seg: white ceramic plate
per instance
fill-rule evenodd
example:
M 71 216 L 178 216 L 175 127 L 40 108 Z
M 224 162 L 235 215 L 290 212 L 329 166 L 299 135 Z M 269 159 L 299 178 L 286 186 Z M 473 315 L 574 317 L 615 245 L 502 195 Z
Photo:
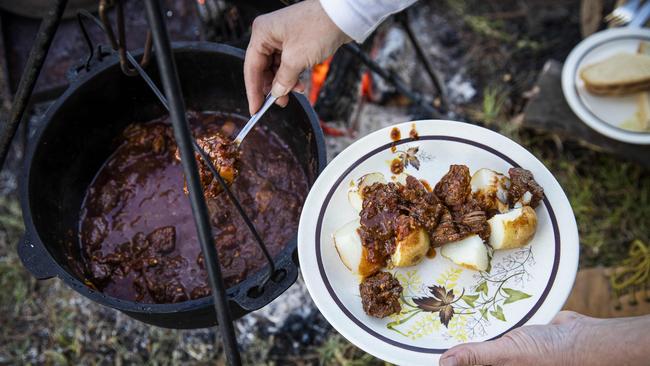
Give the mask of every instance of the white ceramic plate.
M 562 89 L 569 106 L 580 119 L 593 129 L 606 136 L 624 142 L 636 144 L 650 144 L 650 132 L 637 132 L 622 128 L 622 124 L 633 116 L 636 111 L 636 95 L 626 96 L 597 96 L 589 93 L 584 87 L 584 83 L 578 75 L 583 66 L 589 65 L 621 52 L 636 53 L 639 45 L 643 41 L 650 42 L 650 30 L 639 28 L 617 28 L 599 32 L 585 39 L 572 50 L 564 64 L 562 74 Z
M 532 171 L 537 182 L 544 188 L 546 197 L 537 209 L 538 229 L 532 242 L 526 248 L 495 252 L 490 273 L 472 271 L 458 266 L 439 255 L 413 267 L 391 270 L 401 282 L 407 299 L 432 296 L 429 287 L 442 285 L 446 291 L 452 290 L 456 301 L 453 305 L 455 313 L 447 327 L 441 324 L 438 313 L 428 312 L 413 306 L 403 305 L 403 314 L 383 319 L 370 318 L 363 312 L 359 292 L 359 278 L 348 270 L 339 259 L 332 240 L 332 232 L 358 216 L 349 204 L 347 194 L 350 182 L 369 172 L 381 172 L 390 177 L 389 163 L 398 154 L 391 151 L 390 127 L 375 132 L 357 141 L 341 153 L 327 166 L 312 188 L 302 211 L 298 235 L 300 267 L 309 292 L 325 318 L 347 339 L 365 351 L 389 362 L 406 365 L 436 365 L 441 353 L 459 343 L 492 339 L 522 324 L 547 324 L 562 307 L 573 285 L 578 265 L 578 233 L 571 206 L 557 181 L 540 161 L 518 144 L 490 130 L 464 123 L 439 120 L 426 120 L 395 125 L 407 137 L 414 125 L 419 135 L 419 139 L 404 138 L 395 143 L 398 151 L 419 146 L 420 170 L 408 167 L 405 172 L 434 184 L 446 173 L 450 164 L 466 164 L 472 173 L 481 168 L 489 168 L 506 173 L 512 166 L 520 166 Z

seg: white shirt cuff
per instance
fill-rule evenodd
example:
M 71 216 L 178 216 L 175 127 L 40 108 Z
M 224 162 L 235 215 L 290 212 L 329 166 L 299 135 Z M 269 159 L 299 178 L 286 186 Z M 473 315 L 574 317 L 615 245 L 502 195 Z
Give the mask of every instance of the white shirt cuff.
M 320 0 L 321 5 L 329 17 L 344 33 L 357 42 L 362 43 L 377 25 L 373 23 L 357 12 L 347 0 Z

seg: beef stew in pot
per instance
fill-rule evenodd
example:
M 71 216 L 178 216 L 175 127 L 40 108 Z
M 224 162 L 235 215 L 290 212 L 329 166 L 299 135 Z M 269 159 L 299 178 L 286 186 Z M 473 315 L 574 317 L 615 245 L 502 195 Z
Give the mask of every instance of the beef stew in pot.
M 210 290 L 188 198 L 184 190 L 184 178 L 168 116 L 145 123 L 136 123 L 127 127 L 119 140 L 117 149 L 100 170 L 87 191 L 82 207 L 79 235 L 83 272 L 88 284 L 113 297 L 147 303 L 172 303 L 209 296 Z M 226 180 L 256 227 L 272 256 L 276 256 L 291 239 L 297 230 L 301 208 L 308 191 L 308 180 L 296 158 L 278 136 L 261 126 L 252 131 L 239 150 L 227 142 L 247 120 L 237 115 L 201 112 L 187 112 L 194 137 L 212 159 L 221 176 Z M 266 265 L 265 258 L 243 220 L 225 194 L 220 194 L 220 188 L 203 162 L 199 160 L 199 169 L 209 211 L 225 284 L 231 287 Z

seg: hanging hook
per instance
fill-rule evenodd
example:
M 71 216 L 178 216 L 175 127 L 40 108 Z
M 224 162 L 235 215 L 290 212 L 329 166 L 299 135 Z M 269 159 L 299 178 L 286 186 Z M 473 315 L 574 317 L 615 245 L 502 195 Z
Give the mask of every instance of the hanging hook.
M 138 71 L 128 65 L 131 65 L 127 59 L 127 53 L 126 34 L 124 16 L 124 12 L 122 0 L 100 0 L 98 10 L 99 15 L 105 32 L 113 50 L 117 51 L 120 59 L 120 67 L 123 73 L 129 76 L 138 76 Z M 146 67 L 150 60 L 152 45 L 152 34 L 148 29 L 146 38 L 144 52 L 141 60 L 139 64 L 142 67 Z M 114 6 L 116 10 L 117 26 L 117 38 L 114 32 L 111 22 L 108 16 L 108 9 Z

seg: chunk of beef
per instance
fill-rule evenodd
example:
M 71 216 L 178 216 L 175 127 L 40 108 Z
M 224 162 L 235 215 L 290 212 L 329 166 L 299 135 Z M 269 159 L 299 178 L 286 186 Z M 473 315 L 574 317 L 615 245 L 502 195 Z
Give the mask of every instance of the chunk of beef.
M 396 218 L 394 228 L 395 232 L 395 236 L 396 242 L 399 242 L 406 239 L 409 235 L 419 229 L 420 227 L 418 223 L 414 218 L 407 215 L 400 215 Z
M 112 273 L 112 269 L 111 269 L 110 265 L 92 261 L 90 264 L 90 270 L 93 281 L 98 285 L 102 285 L 109 280 Z
M 190 297 L 192 299 L 196 299 L 208 296 L 211 294 L 211 290 L 209 286 L 198 286 L 191 290 Z
M 451 212 L 461 237 L 465 237 L 473 234 L 477 234 L 484 240 L 488 240 L 490 233 L 490 228 L 487 222 L 487 216 L 485 211 L 481 207 L 478 201 L 472 197 L 469 197 L 464 204 L 452 207 Z
M 397 313 L 401 312 L 401 306 L 399 302 L 399 298 L 403 289 L 399 282 L 389 272 L 379 272 L 364 279 L 359 286 L 364 311 L 369 315 L 374 317 L 381 318 Z
M 453 206 L 449 209 L 445 208 L 439 224 L 431 234 L 431 241 L 433 246 L 440 246 L 447 243 L 457 241 L 473 234 L 477 234 L 484 240 L 489 239 L 490 230 L 485 211 L 482 210 L 478 202 L 474 199 L 470 197 L 462 205 Z
M 510 187 L 508 191 L 508 201 L 511 206 L 513 206 L 519 202 L 525 205 L 527 204 L 533 208 L 537 207 L 539 203 L 543 198 L 544 194 L 543 189 L 534 179 L 533 174 L 528 170 L 521 168 L 509 168 L 510 183 Z
M 363 244 L 367 251 L 366 259 L 373 264 L 385 265 L 387 258 L 395 252 L 396 240 L 407 236 L 410 231 L 418 227 L 423 228 L 429 232 L 433 232 L 436 228 L 445 208 L 435 194 L 426 190 L 425 186 L 416 177 L 408 176 L 405 185 L 392 183 L 385 184 L 377 183 L 363 189 L 364 200 L 361 215 L 361 227 L 359 231 Z
M 95 217 L 84 223 L 83 232 L 83 237 L 86 238 L 87 250 L 90 251 L 100 248 L 102 243 L 105 239 L 108 234 L 108 223 L 104 217 Z
M 202 136 L 197 139 L 197 143 L 206 153 L 217 171 L 227 184 L 231 184 L 238 173 L 239 148 L 233 141 L 219 133 L 216 132 L 207 136 Z M 195 152 L 195 158 L 198 164 L 200 179 L 206 198 L 214 198 L 221 192 L 222 188 L 219 182 L 214 180 L 214 177 L 208 166 L 202 159 L 200 154 Z M 180 162 L 180 152 L 177 148 L 175 155 L 176 159 Z M 186 194 L 190 193 L 185 182 L 184 190 Z
M 132 237 L 131 242 L 131 248 L 132 254 L 137 255 L 138 255 L 144 251 L 148 248 L 150 244 L 147 238 L 144 233 L 140 232 L 138 232 Z
M 148 291 L 146 282 L 144 278 L 145 277 L 139 276 L 133 280 L 133 287 L 135 291 L 136 295 L 135 300 L 139 302 L 143 300 Z
M 131 124 L 124 130 L 123 135 L 125 141 L 132 146 L 141 148 L 159 154 L 166 153 L 172 151 L 170 148 L 174 145 L 173 132 L 169 125 L 162 123 L 156 123 L 154 124 Z
M 178 255 L 173 257 L 149 258 L 149 261 L 154 260 L 156 264 L 148 267 L 142 271 L 143 275 L 149 295 L 158 303 L 173 303 L 187 300 L 189 297 L 186 290 L 181 283 L 177 271 L 183 264 L 183 258 Z M 168 279 L 162 283 L 158 279 L 162 277 Z
M 444 208 L 438 225 L 430 234 L 430 240 L 433 247 L 438 247 L 446 243 L 456 241 L 461 239 L 462 237 L 455 223 L 452 215 L 450 211 L 446 208 Z
M 173 251 L 175 247 L 176 239 L 176 232 L 174 226 L 164 226 L 156 229 L 149 234 L 146 238 L 147 242 L 154 247 L 157 252 L 163 254 L 169 253 Z
M 454 206 L 463 204 L 471 192 L 471 187 L 470 183 L 471 179 L 469 169 L 466 165 L 451 165 L 449 170 L 436 185 L 434 191 L 437 196 L 448 206 Z
M 444 207 L 434 193 L 427 191 L 423 184 L 416 178 L 412 176 L 408 176 L 406 180 L 406 186 L 400 186 L 400 194 L 404 200 L 408 203 L 408 207 L 409 215 L 418 221 L 421 227 L 430 232 L 436 228 L 444 210 Z
M 364 195 L 363 208 L 360 214 L 361 227 L 359 229 L 359 233 L 363 244 L 367 250 L 367 258 L 370 263 L 385 265 L 387 258 L 395 251 L 395 225 L 396 219 L 399 215 L 400 198 L 397 185 L 390 183 L 386 184 L 376 183 L 371 186 L 364 188 Z
M 165 289 L 165 298 L 166 302 L 174 303 L 188 300 L 189 298 L 184 287 L 182 285 L 179 280 L 175 279 L 170 282 L 171 283 L 166 284 Z

